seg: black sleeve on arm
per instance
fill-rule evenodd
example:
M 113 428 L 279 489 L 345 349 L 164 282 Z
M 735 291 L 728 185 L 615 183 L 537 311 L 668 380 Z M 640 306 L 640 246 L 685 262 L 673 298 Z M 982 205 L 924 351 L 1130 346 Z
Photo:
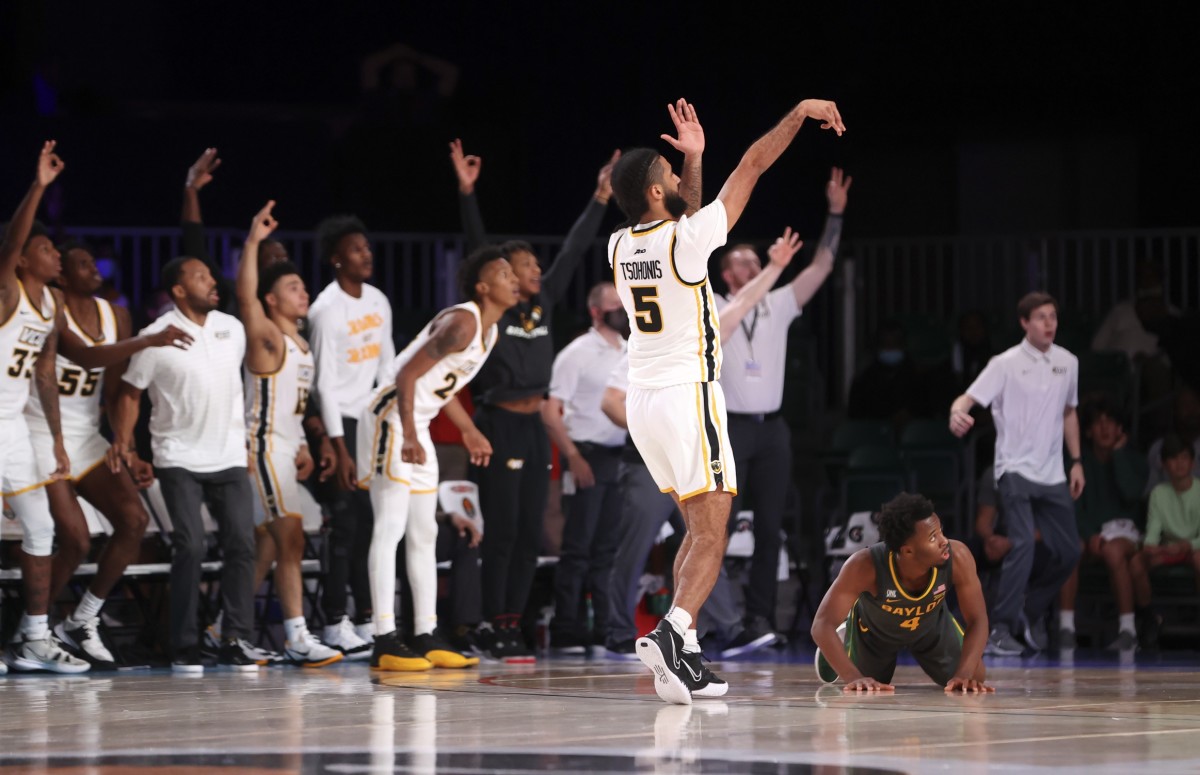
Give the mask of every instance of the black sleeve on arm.
M 608 206 L 591 197 L 583 213 L 578 218 L 565 238 L 563 246 L 551 266 L 542 276 L 540 295 L 552 305 L 557 304 L 565 293 L 580 262 L 595 240 L 600 224 Z
M 472 252 L 486 242 L 486 234 L 477 196 L 473 193 L 463 195 L 460 191 L 459 196 L 460 212 L 467 253 Z
M 207 250 L 204 232 L 204 227 L 202 223 L 193 221 L 182 221 L 181 226 L 182 237 L 181 244 L 181 255 L 198 258 L 208 263 L 213 263 Z

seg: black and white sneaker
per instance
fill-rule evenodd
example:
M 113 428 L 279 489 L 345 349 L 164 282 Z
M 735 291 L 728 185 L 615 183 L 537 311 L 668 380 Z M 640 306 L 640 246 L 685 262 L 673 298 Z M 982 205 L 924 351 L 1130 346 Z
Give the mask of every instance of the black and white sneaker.
M 117 662 L 107 643 L 101 628 L 101 619 L 97 616 L 79 623 L 70 618 L 58 623 L 54 628 L 55 635 L 69 650 L 89 663 L 94 671 L 109 671 L 117 669 Z
M 19 630 L 10 643 L 8 649 L 7 662 L 16 671 L 45 671 L 69 674 L 83 673 L 91 669 L 91 665 L 84 660 L 74 656 L 64 649 L 58 639 L 51 633 L 47 631 L 44 637 L 39 639 L 30 639 Z
M 201 651 L 199 645 L 194 645 L 177 650 L 173 659 L 171 667 L 173 672 L 188 675 L 198 675 L 204 673 L 204 666 L 201 657 Z
M 242 639 L 223 640 L 219 651 L 217 663 L 219 667 L 223 667 L 238 672 L 257 672 L 260 666 L 257 657 L 252 653 L 253 647 Z
M 729 688 L 728 683 L 710 670 L 704 663 L 704 659 L 701 652 L 689 653 L 681 653 L 681 659 L 686 662 L 689 669 L 694 670 L 699 669 L 700 678 L 691 690 L 692 698 L 717 698 L 725 696 Z
M 663 619 L 654 630 L 645 636 L 637 639 L 636 647 L 639 659 L 654 673 L 654 686 L 659 698 L 670 704 L 688 705 L 692 703 L 692 690 L 702 677 L 701 672 L 682 658 L 683 637 L 677 634 L 669 622 Z

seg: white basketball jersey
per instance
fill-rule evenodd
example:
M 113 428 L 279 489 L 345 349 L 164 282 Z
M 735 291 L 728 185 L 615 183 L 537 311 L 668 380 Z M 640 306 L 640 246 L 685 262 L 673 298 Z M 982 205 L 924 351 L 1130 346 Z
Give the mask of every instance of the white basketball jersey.
M 53 328 L 57 305 L 49 288 L 44 288 L 40 304 L 34 305 L 30 300 L 23 284 L 18 280 L 18 305 L 7 321 L 0 325 L 0 358 L 4 359 L 0 368 L 0 419 L 9 419 L 21 415 L 28 401 L 35 362 Z
M 104 368 L 87 370 L 58 353 L 56 358 L 61 426 L 64 432 L 93 433 L 100 429 L 101 383 L 104 373 Z M 118 341 L 117 323 L 111 305 L 106 300 L 94 298 L 100 323 L 99 339 L 93 339 L 72 316 L 68 306 L 64 310 L 68 328 L 72 331 L 89 347 L 112 344 Z M 36 391 L 32 391 L 25 414 L 44 423 L 44 414 L 40 399 Z
M 387 376 L 387 381 L 376 393 L 370 405 L 372 413 L 378 416 L 385 412 L 394 412 L 396 395 L 395 376 L 410 359 L 428 343 L 433 323 L 452 310 L 460 309 L 470 312 L 475 320 L 475 332 L 468 346 L 462 351 L 448 354 L 417 380 L 415 386 L 413 408 L 414 422 L 419 426 L 426 426 L 454 396 L 474 378 L 491 352 L 498 337 L 497 325 L 493 324 L 486 332 L 482 331 L 479 306 L 473 302 L 467 302 L 446 309 L 433 318 L 404 350 L 396 356 Z
M 251 446 L 255 449 L 272 449 L 276 447 L 294 449 L 306 442 L 302 424 L 315 372 L 312 350 L 305 350 L 291 337 L 285 334 L 283 338 L 285 348 L 283 361 L 278 370 L 269 374 L 257 374 L 245 369 L 247 425 Z
M 631 329 L 628 345 L 630 385 L 643 388 L 661 388 L 679 384 L 716 382 L 720 377 L 721 355 L 718 315 L 707 274 L 708 254 L 725 242 L 725 212 L 719 200 L 699 211 L 692 219 L 669 220 L 623 229 L 613 234 L 609 243 L 609 256 L 617 292 L 630 319 Z

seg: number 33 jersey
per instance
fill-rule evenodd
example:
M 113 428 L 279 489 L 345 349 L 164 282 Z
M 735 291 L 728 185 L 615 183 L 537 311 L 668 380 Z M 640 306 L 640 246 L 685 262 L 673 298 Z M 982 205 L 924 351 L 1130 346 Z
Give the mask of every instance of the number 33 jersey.
M 398 428 L 399 418 L 396 409 L 396 376 L 401 368 L 430 342 L 432 328 L 436 322 L 453 310 L 465 310 L 473 316 L 475 324 L 470 343 L 462 351 L 447 354 L 416 381 L 413 399 L 413 419 L 417 428 L 426 427 L 448 402 L 475 377 L 492 351 L 498 336 L 497 326 L 493 325 L 486 331 L 482 331 L 480 309 L 475 302 L 466 302 L 446 309 L 435 316 L 394 360 L 386 374 L 386 379 L 371 400 L 367 411 L 375 418 L 392 417 Z
M 618 295 L 630 319 L 631 334 L 628 341 L 630 386 L 655 389 L 679 384 L 716 382 L 720 377 L 721 355 L 718 315 L 708 277 L 708 256 L 727 241 L 727 216 L 723 205 L 718 199 L 690 216 L 683 216 L 677 221 L 664 220 L 621 229 L 609 237 L 608 254 Z

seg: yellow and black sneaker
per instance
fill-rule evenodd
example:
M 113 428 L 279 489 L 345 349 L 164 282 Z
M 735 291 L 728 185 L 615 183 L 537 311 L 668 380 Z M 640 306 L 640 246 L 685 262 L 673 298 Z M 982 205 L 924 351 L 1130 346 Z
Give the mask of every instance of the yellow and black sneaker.
M 397 630 L 385 635 L 376 635 L 371 660 L 371 668 L 387 671 L 409 672 L 430 670 L 433 666 L 432 662 L 409 648 L 401 639 Z
M 466 668 L 478 665 L 480 660 L 475 656 L 468 656 L 456 650 L 436 632 L 418 635 L 413 638 L 413 650 L 433 664 L 434 667 L 456 669 Z

